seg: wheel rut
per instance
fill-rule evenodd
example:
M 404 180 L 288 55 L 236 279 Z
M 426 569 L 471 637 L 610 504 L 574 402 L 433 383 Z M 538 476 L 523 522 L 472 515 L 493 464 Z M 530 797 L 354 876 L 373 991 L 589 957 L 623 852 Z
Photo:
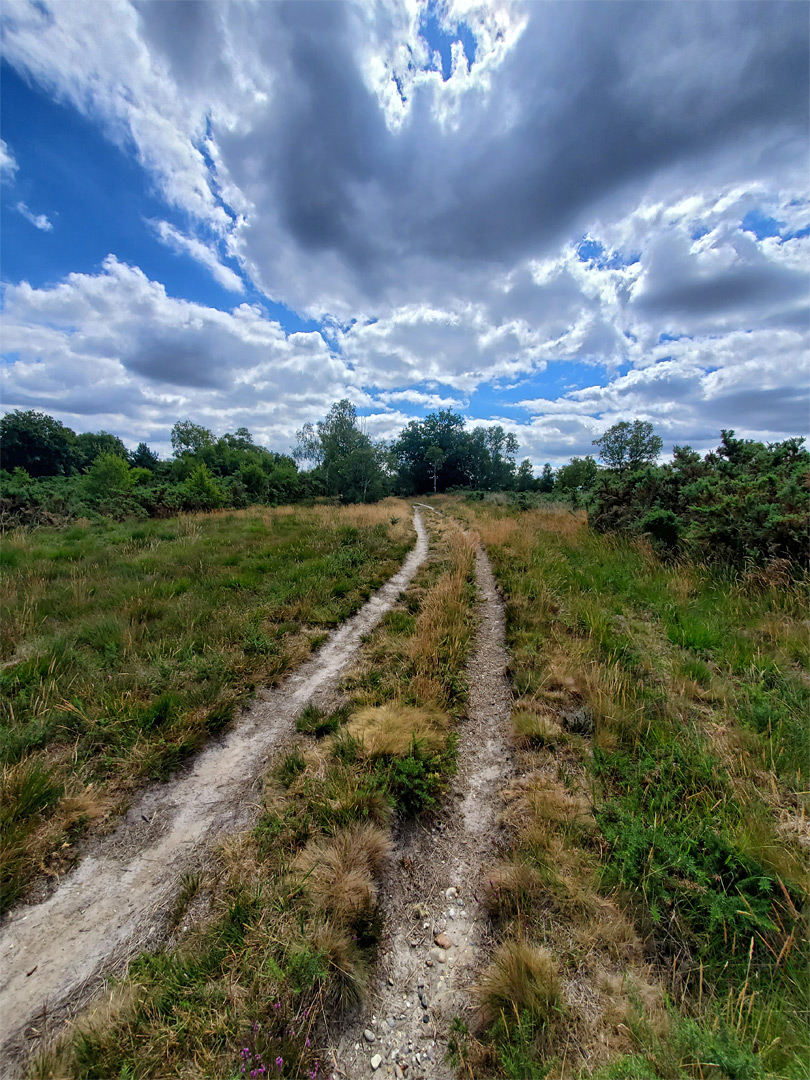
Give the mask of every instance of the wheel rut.
M 114 833 L 100 841 L 44 902 L 19 907 L 10 914 L 0 934 L 0 1076 L 17 1076 L 32 1045 L 54 1034 L 136 951 L 156 946 L 167 934 L 167 917 L 183 872 L 199 865 L 208 851 L 228 834 L 249 826 L 259 811 L 262 778 L 271 760 L 295 733 L 294 720 L 305 704 L 330 694 L 364 638 L 393 605 L 428 555 L 428 537 L 417 509 L 414 513 L 417 542 L 398 572 L 310 658 L 276 688 L 266 691 L 239 716 L 225 736 L 210 744 L 182 774 L 141 794 Z
M 444 1060 L 452 1018 L 469 1016 L 473 1008 L 470 990 L 488 949 L 489 923 L 475 895 L 498 840 L 499 793 L 514 768 L 510 737 L 511 691 L 506 672 L 503 606 L 487 556 L 479 547 L 475 558 L 479 592 L 478 623 L 467 673 L 469 696 L 467 715 L 459 724 L 458 771 L 451 799 L 432 827 L 412 823 L 399 834 L 382 889 L 384 936 L 371 993 L 361 1016 L 343 1032 L 332 1031 L 332 1080 L 370 1076 L 414 1080 L 450 1080 L 456 1073 Z

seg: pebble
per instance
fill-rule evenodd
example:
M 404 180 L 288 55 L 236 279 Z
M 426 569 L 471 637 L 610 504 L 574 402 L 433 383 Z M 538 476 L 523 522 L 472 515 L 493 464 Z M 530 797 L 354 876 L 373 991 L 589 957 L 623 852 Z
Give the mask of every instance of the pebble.
M 426 1011 L 423 1015 L 422 1019 L 423 1023 L 429 1023 L 429 1016 L 427 1012 Z
M 444 949 L 440 948 L 434 948 L 430 950 L 430 958 L 438 963 L 443 964 L 446 962 L 446 953 Z
M 434 965 L 434 961 L 432 958 L 428 957 L 425 961 L 426 966 L 431 967 Z
M 379 1067 L 382 1062 L 382 1058 L 379 1054 L 375 1054 L 371 1059 L 370 1063 L 372 1070 L 376 1071 Z
M 364 1037 L 367 1042 L 372 1043 L 376 1041 L 376 1034 L 370 1029 L 368 1028 L 364 1030 Z
M 396 1023 L 395 1019 L 391 1016 L 389 1016 L 386 1020 L 387 1025 L 391 1028 L 395 1027 Z
M 403 1080 L 404 1076 L 403 1069 L 398 1065 L 394 1065 L 394 1073 L 397 1080 Z
M 452 940 L 444 933 L 434 936 L 434 944 L 440 948 L 445 950 L 452 947 Z
M 445 895 L 446 899 L 453 900 L 457 898 L 458 894 L 457 889 L 451 886 L 446 890 Z

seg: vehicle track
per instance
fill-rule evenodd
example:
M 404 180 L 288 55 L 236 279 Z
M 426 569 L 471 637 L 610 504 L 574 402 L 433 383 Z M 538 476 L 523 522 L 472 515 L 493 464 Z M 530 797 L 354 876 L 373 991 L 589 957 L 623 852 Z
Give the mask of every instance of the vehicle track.
M 374 981 L 365 1010 L 344 1032 L 333 1032 L 332 1080 L 359 1080 L 367 1076 L 415 1080 L 452 1080 L 456 1071 L 444 1062 L 451 1020 L 456 1016 L 469 1016 L 475 1006 L 469 990 L 488 953 L 489 923 L 475 896 L 498 840 L 500 795 L 514 768 L 510 736 L 511 690 L 506 674 L 507 656 L 504 646 L 504 609 L 488 559 L 480 547 L 475 555 L 479 595 L 479 621 L 466 674 L 469 687 L 468 715 L 459 724 L 458 771 L 452 797 L 432 828 L 411 824 L 400 833 L 383 882 L 382 905 L 385 931 Z
M 166 936 L 168 918 L 183 872 L 198 866 L 210 849 L 227 834 L 249 826 L 259 812 L 262 779 L 270 760 L 295 733 L 294 720 L 305 704 L 330 694 L 362 641 L 395 602 L 428 555 L 428 537 L 418 510 L 413 510 L 417 541 L 398 572 L 352 617 L 331 634 L 323 646 L 279 686 L 264 692 L 241 713 L 228 732 L 198 755 L 185 772 L 140 794 L 116 831 L 98 843 L 43 902 L 13 910 L 0 934 L 0 1075 L 6 1078 L 19 1074 L 24 1058 L 42 1039 L 54 1035 L 135 952 L 158 944 Z

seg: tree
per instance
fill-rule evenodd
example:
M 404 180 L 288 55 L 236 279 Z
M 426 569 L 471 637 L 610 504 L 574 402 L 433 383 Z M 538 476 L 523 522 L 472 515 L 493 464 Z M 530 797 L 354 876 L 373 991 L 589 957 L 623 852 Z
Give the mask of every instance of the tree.
M 297 433 L 293 456 L 296 461 L 309 461 L 314 463 L 314 471 L 320 479 L 327 494 L 339 496 L 347 502 L 373 501 L 381 497 L 386 481 L 383 465 L 384 450 L 374 446 L 368 436 L 359 429 L 355 406 L 345 398 L 332 405 L 326 417 L 315 425 L 307 423 Z
M 662 439 L 654 434 L 653 423 L 636 419 L 631 423 L 623 420 L 612 426 L 592 443 L 600 447 L 600 456 L 607 467 L 620 471 L 638 468 L 646 464 L 655 464 L 663 445 Z
M 125 459 L 114 453 L 102 451 L 94 460 L 82 480 L 91 499 L 102 502 L 127 496 L 131 491 L 138 478 L 137 472 L 131 468 Z
M 101 453 L 111 454 L 126 460 L 129 456 L 125 445 L 120 438 L 103 430 L 96 433 L 81 433 L 76 436 L 74 447 L 74 464 L 82 471 L 86 471 Z
M 523 460 L 518 468 L 515 480 L 517 490 L 522 491 L 531 491 L 535 486 L 532 462 L 527 458 Z
M 559 469 L 556 476 L 556 487 L 572 495 L 580 492 L 587 491 L 593 484 L 598 472 L 596 461 L 589 455 L 584 458 L 573 457 L 570 462 Z
M 159 463 L 159 458 L 157 454 L 149 448 L 145 442 L 140 442 L 135 451 L 131 452 L 129 456 L 130 464 L 134 467 L 148 469 L 153 472 L 157 467 Z
M 72 470 L 74 449 L 76 436 L 72 430 L 47 414 L 32 410 L 24 411 L 16 410 L 0 419 L 0 466 L 10 472 L 19 467 L 33 477 L 69 475 Z
M 186 454 L 198 455 L 203 449 L 214 445 L 214 436 L 210 430 L 189 420 L 175 422 L 171 432 L 171 442 L 176 458 Z
M 553 468 L 549 462 L 544 464 L 540 478 L 538 482 L 538 491 L 546 493 L 550 493 L 554 490 L 555 484 L 555 477 Z
M 427 448 L 425 455 L 425 460 L 427 461 L 433 481 L 433 490 L 436 494 L 437 486 L 437 479 L 442 466 L 446 458 L 445 452 L 438 446 L 434 444 Z

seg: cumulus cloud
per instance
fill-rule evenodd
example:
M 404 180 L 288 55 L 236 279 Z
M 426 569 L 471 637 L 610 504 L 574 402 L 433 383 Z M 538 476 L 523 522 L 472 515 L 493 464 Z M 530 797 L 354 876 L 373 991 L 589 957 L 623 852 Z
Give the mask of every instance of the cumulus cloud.
M 276 449 L 288 451 L 294 427 L 323 414 L 351 380 L 344 362 L 329 351 L 320 333 L 287 334 L 257 307 L 243 303 L 229 313 L 167 296 L 163 286 L 147 278 L 141 270 L 109 257 L 98 275 L 73 274 L 56 286 L 36 290 L 25 282 L 5 289 L 4 344 L 15 359 L 5 369 L 4 402 L 7 408 L 42 408 L 74 423 L 77 417 L 102 417 L 133 443 L 156 431 L 165 444 L 169 428 L 180 415 L 190 415 L 220 431 L 245 424 Z
M 51 290 L 8 289 L 16 334 L 29 340 L 15 375 L 18 392 L 32 395 L 34 351 L 45 348 L 41 405 L 69 393 L 70 377 L 85 385 L 98 364 L 110 365 L 139 417 L 195 401 L 212 415 L 252 414 L 247 399 L 285 395 L 265 433 L 271 439 L 339 396 L 355 396 L 379 433 L 417 409 L 466 407 L 474 390 L 554 376 L 555 364 L 582 365 L 588 388 L 524 401 L 528 420 L 513 426 L 535 460 L 590 450 L 590 440 L 613 420 L 642 415 L 674 440 L 709 438 L 721 425 L 776 438 L 806 429 L 807 283 L 810 211 L 806 190 L 808 111 L 808 28 L 805 8 L 791 2 L 529 4 L 451 0 L 439 6 L 386 0 L 366 4 L 110 3 L 90 6 L 8 0 L 3 9 L 5 60 L 95 121 L 148 171 L 165 200 L 191 224 L 183 231 L 163 220 L 152 224 L 164 244 L 201 262 L 224 288 L 242 293 L 245 282 L 323 324 L 325 335 L 290 335 L 249 304 L 224 313 L 172 300 L 135 268 L 110 260 L 99 276 L 73 276 Z M 449 72 L 443 71 L 425 32 L 428 15 L 454 40 Z M 63 288 L 70 299 L 72 330 L 61 332 L 52 318 Z M 110 280 L 129 298 L 106 328 L 101 312 L 112 306 Z M 751 213 L 779 224 L 766 235 L 750 227 Z M 292 356 L 308 379 L 279 377 Z M 476 44 L 469 56 L 459 38 L 461 24 Z
M 16 209 L 28 222 L 41 231 L 52 231 L 53 225 L 45 214 L 36 214 L 29 209 L 25 202 L 19 201 L 16 205 Z

